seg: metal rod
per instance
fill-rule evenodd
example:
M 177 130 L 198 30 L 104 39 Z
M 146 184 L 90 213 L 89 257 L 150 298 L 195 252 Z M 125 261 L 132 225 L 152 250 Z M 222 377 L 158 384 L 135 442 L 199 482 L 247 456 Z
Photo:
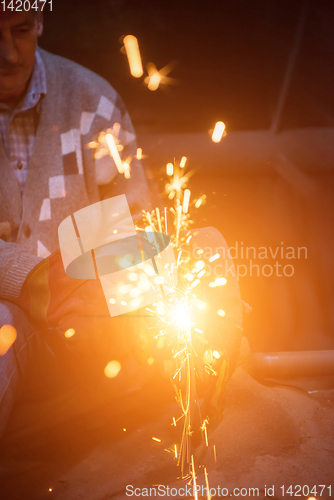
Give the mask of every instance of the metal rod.
M 318 351 L 299 351 L 285 352 L 255 353 L 252 354 L 252 359 L 254 374 L 269 378 L 272 377 L 292 377 L 307 376 L 334 375 L 334 350 L 320 350 Z

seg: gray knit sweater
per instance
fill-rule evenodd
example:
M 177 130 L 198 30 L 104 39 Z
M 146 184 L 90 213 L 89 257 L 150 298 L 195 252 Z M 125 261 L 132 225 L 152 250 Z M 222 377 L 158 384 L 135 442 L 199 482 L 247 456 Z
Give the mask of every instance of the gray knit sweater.
M 116 91 L 102 78 L 90 71 L 68 60 L 39 49 L 45 66 L 47 82 L 47 94 L 41 105 L 40 121 L 37 130 L 33 154 L 29 166 L 26 184 L 22 198 L 19 186 L 2 143 L 0 149 L 0 300 L 17 301 L 23 283 L 29 271 L 40 261 L 58 248 L 57 228 L 60 222 L 75 211 L 101 199 L 126 193 L 132 216 L 138 215 L 148 202 L 148 191 L 144 173 L 140 163 L 133 160 L 131 164 L 131 178 L 126 180 L 123 175 L 116 174 L 110 183 L 104 186 L 102 192 L 97 183 L 97 168 L 93 150 L 86 145 L 97 138 L 100 132 L 112 127 L 115 122 L 121 124 L 120 137 L 121 143 L 124 147 L 122 154 L 124 159 L 136 153 L 136 140 L 131 121 L 122 101 Z

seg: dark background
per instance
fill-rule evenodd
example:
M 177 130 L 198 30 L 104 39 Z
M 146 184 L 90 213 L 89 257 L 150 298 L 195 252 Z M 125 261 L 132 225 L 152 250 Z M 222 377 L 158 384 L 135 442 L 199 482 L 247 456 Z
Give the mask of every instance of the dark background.
M 300 17 L 306 4 L 307 12 L 301 43 L 280 128 L 334 125 L 333 60 L 334 38 L 334 2 L 321 0 L 306 2 L 302 0 L 233 0 L 197 1 L 157 0 L 53 0 L 53 12 L 46 6 L 45 32 L 40 44 L 46 49 L 80 63 L 106 78 L 122 96 L 128 108 L 137 132 L 206 132 L 219 118 L 226 122 L 228 130 L 269 129 L 277 103 L 278 95 Z M 132 34 L 138 37 L 143 63 L 153 62 L 159 69 L 172 61 L 178 63 L 170 75 L 179 81 L 178 86 L 156 92 L 148 91 L 142 79 L 138 80 L 130 77 L 126 56 L 120 53 L 122 36 Z
M 227 134 L 237 134 L 243 131 L 268 130 L 272 127 L 285 74 L 292 52 L 297 49 L 289 84 L 275 134 L 308 128 L 327 129 L 334 126 L 334 97 L 333 86 L 334 64 L 334 2 L 319 0 L 242 0 L 194 2 L 167 0 L 152 1 L 146 0 L 53 0 L 53 12 L 45 12 L 45 31 L 41 41 L 42 47 L 84 65 L 107 79 L 121 95 L 126 104 L 139 137 L 160 134 L 207 134 L 217 120 L 223 120 L 227 126 Z M 214 166 L 201 165 L 191 182 L 193 194 L 208 194 L 208 202 L 196 220 L 197 225 L 212 225 L 220 230 L 230 245 L 261 246 L 304 246 L 308 247 L 308 260 L 294 261 L 295 273 L 292 278 L 241 278 L 240 285 L 243 297 L 253 308 L 252 314 L 245 319 L 245 332 L 254 350 L 274 350 L 334 348 L 333 276 L 332 256 L 334 247 L 333 220 L 333 170 L 323 169 L 322 158 L 312 171 L 303 172 L 300 165 L 295 165 L 297 174 L 293 178 L 283 165 L 280 173 L 268 167 L 268 171 L 241 168 L 234 172 L 221 162 L 218 152 Z M 175 67 L 169 75 L 177 80 L 175 85 L 162 87 L 155 92 L 149 91 L 142 79 L 131 78 L 126 56 L 120 52 L 122 36 L 133 33 L 138 39 L 144 64 L 152 61 L 158 69 L 175 60 Z M 153 162 L 148 155 L 147 163 L 158 180 L 164 167 L 163 160 Z M 190 153 L 188 162 L 191 167 L 199 167 Z M 295 42 L 300 31 L 300 43 Z

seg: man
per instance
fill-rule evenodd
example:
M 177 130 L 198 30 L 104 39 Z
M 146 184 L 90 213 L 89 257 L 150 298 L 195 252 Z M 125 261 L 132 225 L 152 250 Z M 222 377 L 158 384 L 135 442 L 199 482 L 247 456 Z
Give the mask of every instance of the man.
M 64 338 L 64 330 L 71 326 L 71 319 L 86 310 L 91 314 L 108 312 L 103 295 L 96 281 L 72 280 L 80 283 L 73 287 L 65 275 L 59 255 L 53 254 L 58 248 L 57 228 L 60 222 L 79 209 L 105 198 L 125 193 L 133 218 L 140 214 L 148 199 L 147 185 L 142 167 L 132 159 L 130 180 L 119 174 L 111 158 L 89 146 L 101 133 L 113 128 L 116 122 L 123 159 L 133 158 L 136 152 L 136 138 L 129 116 L 120 97 L 105 80 L 79 65 L 38 48 L 37 42 L 43 31 L 42 11 L 14 12 L 8 8 L 7 2 L 0 12 L 0 127 L 2 139 L 0 149 L 0 325 L 14 325 L 18 337 L 5 354 L 0 357 L 0 437 L 8 424 L 13 406 L 20 396 L 34 393 L 34 397 L 51 397 L 72 383 L 74 388 L 79 373 L 74 368 L 79 352 L 87 354 L 91 347 L 87 338 L 92 325 L 82 320 L 80 327 L 84 333 L 83 347 L 78 334 L 71 339 Z M 48 292 L 51 286 L 53 290 L 49 303 L 53 315 L 38 323 L 31 309 L 31 300 L 36 302 Z M 116 319 L 107 325 L 113 336 L 108 341 L 112 348 L 120 328 L 124 330 L 124 324 Z M 99 346 L 97 339 L 93 358 L 106 359 L 105 342 Z M 35 274 L 48 272 L 48 282 L 38 289 Z M 105 333 L 105 319 L 94 321 L 94 330 Z M 34 286 L 28 290 L 26 283 L 28 274 Z M 103 377 L 103 366 L 98 366 Z M 70 318 L 68 324 L 63 318 Z

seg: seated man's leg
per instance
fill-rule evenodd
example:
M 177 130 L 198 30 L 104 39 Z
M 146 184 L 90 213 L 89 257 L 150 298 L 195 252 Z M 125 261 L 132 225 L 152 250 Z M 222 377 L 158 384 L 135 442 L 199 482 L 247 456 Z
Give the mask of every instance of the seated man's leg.
M 0 327 L 6 324 L 14 326 L 17 332 L 17 338 L 6 354 L 0 356 L 0 441 L 4 436 L 5 427 L 10 430 L 12 421 L 10 416 L 14 417 L 15 427 L 28 425 L 29 420 L 28 415 L 23 415 L 21 408 L 22 404 L 28 403 L 34 405 L 38 415 L 38 407 L 41 402 L 52 399 L 72 389 L 76 379 L 72 372 L 71 367 L 75 365 L 73 353 L 70 349 L 62 332 L 56 329 L 37 330 L 28 319 L 23 311 L 12 303 L 0 301 Z M 30 420 L 35 419 L 33 414 Z
M 49 443 L 66 439 L 71 435 L 92 424 L 98 415 L 105 415 L 111 419 L 115 413 L 115 400 L 121 401 L 141 385 L 138 371 L 142 371 L 128 353 L 122 353 L 116 348 L 117 338 L 124 336 L 124 328 L 129 326 L 124 319 L 105 318 L 106 335 L 97 335 L 93 328 L 90 338 L 81 337 L 79 331 L 70 339 L 65 337 L 64 332 L 56 328 L 36 330 L 20 308 L 10 303 L 0 302 L 0 325 L 12 324 L 17 329 L 17 338 L 6 354 L 0 357 L 0 449 L 10 449 L 12 443 L 17 447 L 18 438 L 24 452 L 29 448 L 34 449 L 42 442 Z M 113 359 L 119 360 L 122 368 L 115 379 L 106 378 L 104 371 L 106 364 Z
M 5 428 L 8 422 L 13 406 L 20 396 L 22 389 L 24 376 L 28 359 L 28 346 L 32 341 L 37 332 L 27 318 L 22 310 L 13 304 L 6 302 L 0 301 L 0 327 L 6 324 L 14 326 L 17 331 L 17 337 L 14 343 L 4 355 L 0 356 L 0 439 L 3 434 Z

